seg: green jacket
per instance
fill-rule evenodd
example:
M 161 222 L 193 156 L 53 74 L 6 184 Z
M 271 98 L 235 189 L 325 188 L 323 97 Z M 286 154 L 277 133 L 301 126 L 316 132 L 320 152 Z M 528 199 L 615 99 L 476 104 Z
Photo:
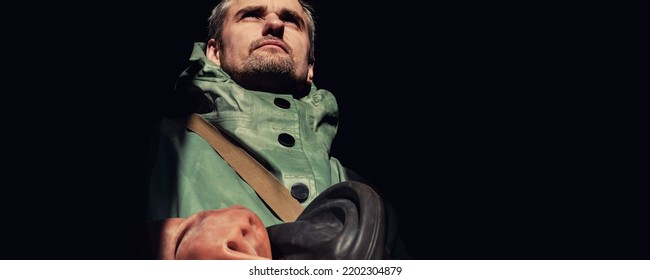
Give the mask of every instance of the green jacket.
M 214 125 L 224 129 L 228 134 L 235 136 L 243 147 L 260 162 L 288 188 L 296 184 L 305 184 L 309 190 L 309 196 L 301 205 L 306 206 L 320 193 L 331 185 L 346 180 L 345 169 L 336 158 L 330 156 L 329 151 L 337 130 L 338 120 L 338 107 L 335 97 L 328 90 L 318 89 L 312 84 L 310 94 L 297 100 L 290 94 L 279 94 L 247 90 L 239 86 L 218 66 L 205 58 L 205 43 L 195 43 L 189 66 L 179 77 L 179 84 L 188 85 L 195 89 L 200 89 L 205 109 L 201 115 Z M 148 218 L 154 220 L 175 217 L 186 217 L 200 211 L 221 208 L 233 205 L 242 205 L 254 211 L 267 226 L 283 222 L 272 214 L 255 192 L 212 148 L 204 139 L 170 119 L 164 118 L 155 128 L 151 166 L 149 175 Z

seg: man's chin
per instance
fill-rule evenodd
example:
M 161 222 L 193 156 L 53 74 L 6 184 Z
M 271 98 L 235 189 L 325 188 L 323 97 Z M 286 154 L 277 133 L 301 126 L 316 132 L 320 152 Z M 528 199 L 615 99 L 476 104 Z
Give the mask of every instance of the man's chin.
M 244 68 L 244 72 L 253 73 L 275 73 L 279 75 L 292 75 L 295 70 L 295 68 L 292 62 L 289 58 L 277 56 L 278 55 L 271 55 L 257 56 L 257 55 L 248 60 Z

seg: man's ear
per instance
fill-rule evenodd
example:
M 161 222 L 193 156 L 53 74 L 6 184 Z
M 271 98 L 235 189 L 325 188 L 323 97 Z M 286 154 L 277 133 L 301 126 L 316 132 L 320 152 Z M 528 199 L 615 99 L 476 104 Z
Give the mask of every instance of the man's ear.
M 308 71 L 307 82 L 310 84 L 312 84 L 314 75 L 314 70 L 313 72 L 314 66 L 314 64 L 312 63 L 308 65 Z
M 220 66 L 220 50 L 218 45 L 216 41 L 216 39 L 212 38 L 207 43 L 206 53 L 206 57 L 211 61 Z

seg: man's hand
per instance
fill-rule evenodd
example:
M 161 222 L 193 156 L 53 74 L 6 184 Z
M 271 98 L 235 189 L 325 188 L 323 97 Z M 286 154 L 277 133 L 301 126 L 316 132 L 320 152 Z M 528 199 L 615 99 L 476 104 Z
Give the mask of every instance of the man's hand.
M 221 259 L 225 260 L 248 259 L 271 259 L 272 257 L 269 238 L 265 226 L 256 214 L 243 206 L 232 206 L 226 208 L 202 211 L 191 216 L 186 219 L 178 218 L 169 218 L 152 225 L 152 232 L 155 236 L 154 240 L 158 240 L 154 245 L 158 252 L 158 259 Z

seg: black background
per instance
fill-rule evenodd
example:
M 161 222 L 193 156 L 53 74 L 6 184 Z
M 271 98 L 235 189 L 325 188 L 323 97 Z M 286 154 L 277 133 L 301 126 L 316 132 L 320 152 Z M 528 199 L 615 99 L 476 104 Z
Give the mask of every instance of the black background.
M 609 59 L 598 54 L 591 36 L 595 26 L 579 18 L 572 7 L 478 3 L 452 4 L 356 4 L 318 1 L 317 8 L 316 85 L 334 92 L 340 104 L 340 128 L 331 153 L 344 164 L 371 180 L 395 208 L 400 218 L 401 234 L 412 257 L 418 259 L 648 259 L 647 202 L 641 191 L 649 185 L 639 176 L 648 170 L 637 162 L 639 128 L 634 125 L 639 112 L 618 97 L 621 86 L 604 77 L 600 71 Z M 143 175 L 148 133 L 189 56 L 193 41 L 204 41 L 211 1 L 146 1 L 135 4 L 118 2 L 81 4 L 29 3 L 24 23 L 11 25 L 13 40 L 6 51 L 10 76 L 5 76 L 5 179 L 2 209 L 4 215 L 2 259 L 148 259 L 143 236 L 144 203 Z

